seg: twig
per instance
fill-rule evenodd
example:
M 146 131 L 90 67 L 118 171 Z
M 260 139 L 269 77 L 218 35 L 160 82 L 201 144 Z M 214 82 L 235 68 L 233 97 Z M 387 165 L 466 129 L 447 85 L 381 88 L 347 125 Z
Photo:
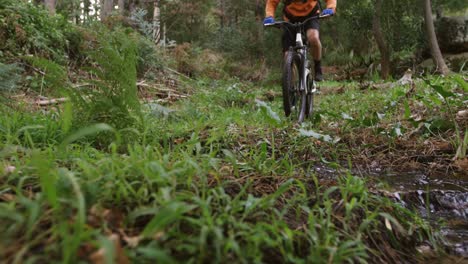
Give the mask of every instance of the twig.
M 168 67 L 164 68 L 171 72 L 183 77 L 184 77 L 190 80 L 194 80 L 193 79 L 186 75 L 179 72 Z

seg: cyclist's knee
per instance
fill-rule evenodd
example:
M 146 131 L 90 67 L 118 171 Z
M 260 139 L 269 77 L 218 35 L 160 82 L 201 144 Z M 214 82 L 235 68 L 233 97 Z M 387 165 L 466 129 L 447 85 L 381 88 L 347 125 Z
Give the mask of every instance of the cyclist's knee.
M 309 30 L 307 33 L 308 40 L 310 44 L 315 45 L 319 45 L 320 43 L 319 33 L 318 30 Z

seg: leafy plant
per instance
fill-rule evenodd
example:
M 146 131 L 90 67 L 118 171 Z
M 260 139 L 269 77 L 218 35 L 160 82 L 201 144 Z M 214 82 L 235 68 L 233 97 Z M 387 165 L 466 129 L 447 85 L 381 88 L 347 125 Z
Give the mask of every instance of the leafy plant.
M 68 87 L 68 78 L 66 69 L 62 66 L 50 60 L 44 58 L 29 56 L 24 56 L 23 59 L 31 64 L 31 66 L 37 70 L 36 76 L 31 80 L 31 86 L 39 90 L 41 94 L 45 91 L 56 93 L 58 93 L 62 91 Z
M 455 114 L 450 103 L 449 99 L 455 96 L 454 93 L 445 89 L 444 86 L 447 86 L 445 82 L 441 81 L 436 81 L 438 80 L 432 82 L 426 79 L 426 83 L 438 94 L 443 98 L 446 108 L 447 106 L 448 113 L 453 124 L 455 128 L 456 136 L 456 144 L 455 148 L 457 149 L 456 154 L 454 158 L 457 159 L 462 159 L 466 157 L 466 147 L 467 143 L 466 130 L 465 133 L 465 137 L 462 136 L 459 125 L 455 119 Z M 462 89 L 465 89 L 464 85 Z
M 6 64 L 0 63 L 0 92 L 9 92 L 13 91 L 17 89 L 17 85 L 20 80 L 20 74 L 22 70 L 18 65 L 14 64 Z
M 50 16 L 45 9 L 36 7 L 33 3 L 22 1 L 2 1 L 4 7 L 0 9 L 0 35 L 3 39 L 0 43 L 0 51 L 9 56 L 16 55 L 33 55 L 50 59 L 61 63 L 65 61 L 67 50 L 67 45 L 66 32 L 75 30 L 72 25 L 60 16 Z
M 89 55 L 94 62 L 94 67 L 90 69 L 91 73 L 98 77 L 98 79 L 89 80 L 94 85 L 93 89 L 71 90 L 72 98 L 74 105 L 74 112 L 75 128 L 82 126 L 88 126 L 97 123 L 104 123 L 120 131 L 127 128 L 134 127 L 137 123 L 137 119 L 141 116 L 140 105 L 137 93 L 136 80 L 137 82 L 137 55 L 135 38 L 132 34 L 128 34 L 122 30 L 118 30 L 114 32 L 110 32 L 104 28 L 100 28 L 96 37 L 97 41 L 95 50 L 91 51 Z M 109 143 L 105 137 L 101 137 L 101 141 Z M 130 136 L 123 139 L 130 140 Z

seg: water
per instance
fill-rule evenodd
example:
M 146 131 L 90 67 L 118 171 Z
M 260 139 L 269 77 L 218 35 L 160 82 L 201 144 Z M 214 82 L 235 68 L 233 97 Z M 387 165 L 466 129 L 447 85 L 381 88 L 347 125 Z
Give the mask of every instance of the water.
M 458 175 L 454 174 L 448 174 L 428 175 L 418 172 L 406 172 L 404 173 L 389 173 L 383 174 L 377 173 L 363 176 L 382 181 L 389 186 L 383 186 L 382 188 L 390 191 L 396 201 L 409 208 L 415 208 L 420 212 L 422 216 L 429 220 L 432 225 L 439 228 L 446 241 L 445 247 L 451 253 L 468 259 L 468 177 L 467 173 Z M 313 167 L 313 171 L 318 174 L 323 178 L 333 180 L 339 174 L 339 170 L 331 168 L 324 164 Z
M 444 175 L 428 176 L 424 174 L 416 173 L 406 173 L 404 174 L 389 174 L 377 177 L 387 183 L 396 200 L 408 207 L 418 209 L 424 217 L 430 220 L 432 224 L 441 227 L 441 232 L 446 240 L 446 247 L 451 253 L 465 257 L 468 257 L 468 175 Z

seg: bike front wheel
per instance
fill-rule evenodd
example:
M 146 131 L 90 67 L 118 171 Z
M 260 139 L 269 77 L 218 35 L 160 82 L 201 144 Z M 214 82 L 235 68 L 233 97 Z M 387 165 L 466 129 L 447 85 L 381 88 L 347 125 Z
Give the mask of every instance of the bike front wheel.
M 295 119 L 300 123 L 305 119 L 306 113 L 306 106 L 307 102 L 306 93 L 303 88 L 301 92 L 301 60 L 300 55 L 293 51 L 294 50 L 289 50 L 286 56 L 283 71 L 283 83 L 282 87 L 283 97 L 283 106 L 285 114 L 287 117 L 291 116 Z
M 314 103 L 314 94 L 316 89 L 316 85 L 314 80 L 312 74 L 309 73 L 307 79 L 307 86 L 308 86 L 306 98 L 306 110 L 305 112 L 306 118 L 310 118 L 313 117 Z

